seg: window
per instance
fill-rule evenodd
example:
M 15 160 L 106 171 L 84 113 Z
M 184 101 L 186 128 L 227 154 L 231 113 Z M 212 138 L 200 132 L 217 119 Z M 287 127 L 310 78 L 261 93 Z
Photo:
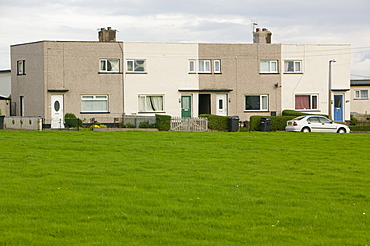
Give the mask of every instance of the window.
M 139 112 L 163 112 L 163 95 L 139 95 Z
M 25 60 L 20 60 L 18 61 L 17 62 L 17 75 L 23 75 L 27 74 L 25 72 Z
M 214 60 L 214 73 L 221 73 L 221 61 L 219 60 Z
M 95 113 L 108 112 L 108 96 L 106 95 L 83 95 L 82 98 L 82 104 L 81 102 L 82 108 L 81 112 L 90 112 Z
M 295 98 L 295 109 L 300 110 L 317 110 L 318 108 L 318 95 L 296 95 Z
M 127 68 L 127 72 L 138 73 L 144 73 L 145 71 L 145 60 L 127 60 L 127 64 L 126 62 Z
M 245 110 L 262 111 L 268 111 L 268 95 L 246 95 L 245 98 Z
M 284 61 L 284 72 L 289 73 L 300 73 L 302 72 L 301 67 L 301 61 Z
M 265 60 L 261 61 L 260 62 L 260 73 L 278 73 L 278 61 L 276 60 L 271 61 Z
M 211 73 L 211 64 L 210 60 L 199 60 L 199 73 Z
M 195 73 L 196 72 L 195 63 L 196 65 L 195 60 L 189 60 L 189 73 Z
M 368 99 L 368 90 L 356 90 L 355 93 L 355 99 Z
M 101 59 L 100 62 L 100 72 L 105 72 L 109 73 L 112 72 L 119 72 L 119 59 Z

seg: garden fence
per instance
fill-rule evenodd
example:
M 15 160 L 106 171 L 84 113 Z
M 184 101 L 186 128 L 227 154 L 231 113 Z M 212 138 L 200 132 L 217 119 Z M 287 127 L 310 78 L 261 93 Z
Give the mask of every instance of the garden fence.
M 42 118 L 38 117 L 29 117 L 15 116 L 11 116 L 9 117 L 5 117 L 4 122 L 4 127 L 5 129 L 22 130 L 36 130 L 41 131 L 42 129 Z

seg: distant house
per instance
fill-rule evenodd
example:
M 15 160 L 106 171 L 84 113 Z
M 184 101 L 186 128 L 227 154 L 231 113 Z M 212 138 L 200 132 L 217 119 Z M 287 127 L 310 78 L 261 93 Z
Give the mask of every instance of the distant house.
M 9 69 L 5 69 L 7 70 L 0 70 L 0 95 L 7 97 L 9 97 L 11 94 L 11 70 Z
M 0 70 L 0 110 L 2 115 L 10 116 L 10 111 L 11 99 L 9 98 L 11 94 L 11 70 L 9 69 L 5 70 Z
M 271 43 L 271 32 L 265 29 L 254 31 L 254 44 L 169 43 L 139 42 L 116 42 L 116 30 L 102 28 L 99 33 L 99 42 L 42 41 L 11 46 L 12 81 L 12 98 L 16 105 L 16 115 L 43 117 L 46 124 L 58 128 L 62 126 L 64 113 L 73 113 L 78 117 L 84 119 L 98 119 L 102 122 L 109 122 L 124 115 L 152 116 L 156 114 L 164 114 L 181 117 L 195 117 L 201 114 L 212 114 L 228 116 L 238 115 L 241 120 L 249 120 L 250 115 L 281 115 L 283 109 L 294 109 L 305 112 L 326 114 L 330 111 L 337 121 L 349 121 L 349 45 L 288 45 Z M 329 60 L 334 58 L 338 61 L 332 66 L 332 81 L 331 94 L 328 86 Z M 330 93 L 331 103 L 327 103 Z M 338 105 L 333 102 L 338 99 Z M 338 107 L 340 112 L 335 114 Z
M 365 79 L 361 80 L 352 80 L 350 81 L 351 87 L 351 112 L 361 114 L 369 115 L 370 113 L 370 102 L 369 97 L 370 83 L 370 79 Z

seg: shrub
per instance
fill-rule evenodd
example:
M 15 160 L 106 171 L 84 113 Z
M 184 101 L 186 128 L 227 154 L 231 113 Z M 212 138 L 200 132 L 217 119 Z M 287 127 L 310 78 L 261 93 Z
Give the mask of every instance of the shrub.
M 202 114 L 198 116 L 200 117 L 204 117 L 208 118 L 208 128 L 212 130 L 221 130 L 219 131 L 227 130 L 229 129 L 228 122 L 228 116 L 222 116 L 207 114 Z
M 150 121 L 142 121 L 144 122 L 140 122 L 139 127 L 140 128 L 156 128 L 156 124 L 152 124 L 148 122 Z
M 358 119 L 353 116 L 351 116 L 350 121 L 350 125 L 356 125 L 358 123 Z
M 64 123 L 67 128 L 74 127 L 79 127 L 77 126 L 81 127 L 82 125 L 82 120 L 81 120 L 78 118 L 72 113 L 66 113 L 64 117 L 65 118 Z
M 262 117 L 266 117 L 271 119 L 270 124 L 270 131 L 285 130 L 286 123 L 287 121 L 295 118 L 297 116 L 251 116 L 250 119 L 250 131 L 259 131 L 260 129 L 260 120 Z
M 167 115 L 158 115 L 157 113 L 156 118 L 156 125 L 158 129 L 158 130 L 163 131 L 169 131 L 171 128 L 171 116 Z
M 136 128 L 135 125 L 131 124 L 132 123 L 128 123 L 123 126 L 125 128 Z

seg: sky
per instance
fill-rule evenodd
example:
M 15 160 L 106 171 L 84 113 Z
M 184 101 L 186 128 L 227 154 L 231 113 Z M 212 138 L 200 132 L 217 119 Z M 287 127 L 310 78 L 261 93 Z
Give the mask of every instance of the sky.
M 266 28 L 272 32 L 272 43 L 293 44 L 351 44 L 351 79 L 370 79 L 370 0 L 312 0 L 308 1 L 296 0 L 181 0 L 174 1 L 164 0 L 111 0 L 106 2 L 99 0 L 55 0 L 51 1 L 43 0 L 0 0 L 0 70 L 10 69 L 10 45 L 46 40 L 73 41 L 98 41 L 98 29 L 109 26 L 118 31 L 116 40 L 126 42 L 183 42 L 190 43 L 194 42 L 211 43 L 253 43 L 252 23 L 258 23 L 258 27 Z

